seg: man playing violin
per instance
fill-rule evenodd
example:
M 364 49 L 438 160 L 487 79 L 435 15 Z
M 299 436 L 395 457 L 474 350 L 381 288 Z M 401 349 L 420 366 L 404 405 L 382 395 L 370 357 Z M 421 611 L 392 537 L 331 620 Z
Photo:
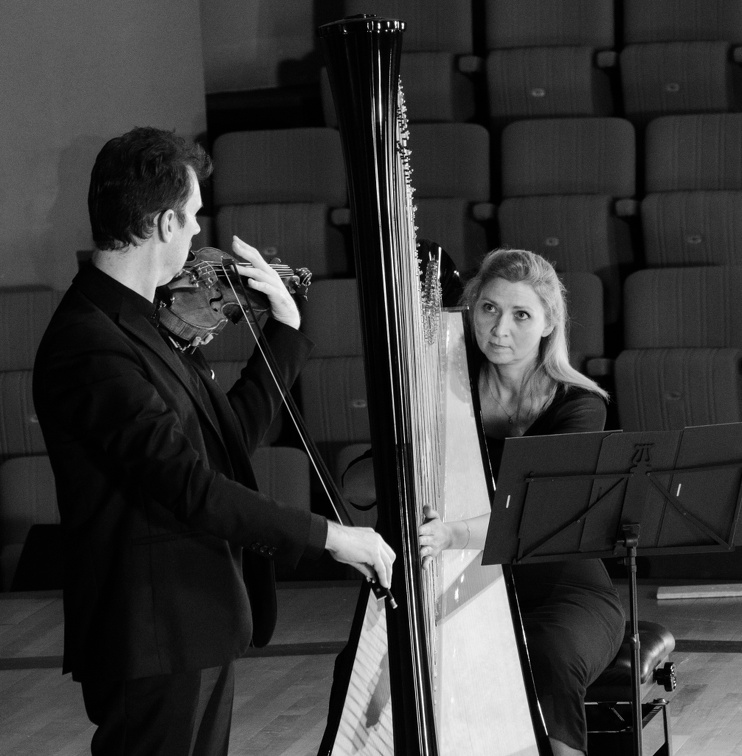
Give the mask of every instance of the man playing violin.
M 394 553 L 372 529 L 347 528 L 258 492 L 249 459 L 281 406 L 281 394 L 257 350 L 230 391 L 220 390 L 198 350 L 178 351 L 159 329 L 154 291 L 180 272 L 199 226 L 196 215 L 201 205 L 199 182 L 208 176 L 212 166 L 204 151 L 169 132 L 140 127 L 108 142 L 99 153 L 91 175 L 88 201 L 95 248 L 92 263 L 81 268 L 54 315 L 39 348 L 34 369 L 34 402 L 55 475 L 65 550 L 64 597 L 65 631 L 64 670 L 81 683 L 87 714 L 96 727 L 91 746 L 92 754 L 159 754 L 193 756 L 227 754 L 232 711 L 233 661 L 247 650 L 255 629 L 266 643 L 272 627 L 260 601 L 252 601 L 272 577 L 269 556 L 295 565 L 302 556 L 317 557 L 325 550 L 389 587 Z M 250 287 L 268 297 L 271 316 L 262 333 L 287 386 L 293 382 L 309 355 L 311 344 L 298 330 L 301 316 L 280 277 L 254 248 L 235 238 L 231 250 L 250 265 L 239 266 Z M 243 580 L 243 549 L 247 563 Z

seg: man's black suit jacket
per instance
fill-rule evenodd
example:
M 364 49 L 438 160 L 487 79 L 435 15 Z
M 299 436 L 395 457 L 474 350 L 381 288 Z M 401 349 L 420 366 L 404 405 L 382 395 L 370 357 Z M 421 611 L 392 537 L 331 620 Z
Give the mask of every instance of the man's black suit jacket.
M 91 678 L 130 679 L 222 665 L 244 653 L 250 643 L 253 624 L 249 597 L 242 577 L 242 549 L 295 564 L 302 555 L 317 557 L 324 547 L 327 526 L 324 518 L 281 504 L 257 491 L 249 459 L 279 409 L 281 397 L 257 351 L 227 395 L 217 386 L 206 363 L 198 354 L 185 359 L 172 349 L 154 326 L 153 304 L 92 266 L 86 266 L 76 277 L 52 319 L 39 347 L 34 370 L 34 402 L 54 471 L 65 546 L 64 610 L 65 614 L 64 669 L 80 680 Z M 311 351 L 311 344 L 299 331 L 270 320 L 263 329 L 286 383 L 290 386 Z

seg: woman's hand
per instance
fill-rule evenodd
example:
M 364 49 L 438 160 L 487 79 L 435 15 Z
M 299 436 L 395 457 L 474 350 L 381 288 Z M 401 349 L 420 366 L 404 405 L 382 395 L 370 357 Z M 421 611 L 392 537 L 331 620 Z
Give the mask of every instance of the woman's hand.
M 248 279 L 249 287 L 266 295 L 269 301 L 272 317 L 279 321 L 298 330 L 300 323 L 300 316 L 297 305 L 277 272 L 265 260 L 258 250 L 233 235 L 232 250 L 238 257 L 250 263 L 250 265 L 237 265 L 240 275 Z
M 440 515 L 431 506 L 427 505 L 423 509 L 423 513 L 426 519 L 424 523 L 420 525 L 418 531 L 420 550 L 420 556 L 423 568 L 427 568 L 442 550 L 453 547 L 453 533 L 451 528 L 441 520 Z

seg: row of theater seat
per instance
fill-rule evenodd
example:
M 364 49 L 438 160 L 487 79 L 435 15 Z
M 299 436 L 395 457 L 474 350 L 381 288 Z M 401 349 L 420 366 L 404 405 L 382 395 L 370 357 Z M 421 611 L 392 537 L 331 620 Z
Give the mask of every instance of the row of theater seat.
M 695 425 L 742 421 L 740 374 L 742 366 L 742 310 L 738 294 L 742 285 L 742 265 L 644 269 L 629 275 L 623 288 L 625 318 L 625 346 L 615 361 L 604 358 L 602 320 L 602 285 L 593 273 L 562 274 L 572 307 L 572 363 L 601 380 L 613 381 L 620 428 L 627 430 L 670 430 Z M 8 588 L 28 531 L 33 524 L 58 522 L 51 473 L 31 397 L 31 361 L 41 329 L 59 293 L 47 291 L 0 293 L 2 323 L 15 322 L 13 348 L 5 351 L 0 369 L 1 426 L 0 431 L 0 581 Z M 347 463 L 369 444 L 369 428 L 356 280 L 329 279 L 312 284 L 309 299 L 303 303 L 303 328 L 317 346 L 298 383 L 298 397 L 307 426 L 332 472 L 339 478 Z M 281 447 L 282 427 L 278 421 L 257 457 L 258 477 L 265 489 L 278 496 L 309 507 L 312 488 L 306 456 L 300 449 Z M 221 384 L 228 389 L 255 345 L 246 324 L 230 326 L 204 349 Z M 368 524 L 370 515 L 357 514 L 359 523 Z
M 496 127 L 514 119 L 563 116 L 603 116 L 620 114 L 638 122 L 661 114 L 740 110 L 742 103 L 742 10 L 738 3 L 721 0 L 485 0 L 482 5 L 466 0 L 432 4 L 411 0 L 346 0 L 342 5 L 345 16 L 369 12 L 406 21 L 400 69 L 411 121 L 471 121 L 482 117 L 478 103 L 484 100 L 488 124 Z M 326 74 L 321 77 L 323 109 L 327 125 L 336 125 Z M 482 30 L 473 30 L 481 17 Z
M 621 322 L 620 282 L 634 269 L 657 266 L 735 264 L 742 260 L 742 114 L 701 114 L 655 118 L 641 133 L 624 118 L 529 119 L 507 125 L 498 143 L 487 129 L 477 124 L 416 124 L 409 130 L 418 237 L 433 239 L 447 250 L 462 271 L 474 269 L 486 250 L 498 245 L 530 249 L 551 259 L 561 272 L 594 272 L 603 282 L 607 325 Z M 269 131 L 236 132 L 219 136 L 214 145 L 214 244 L 228 249 L 234 233 L 292 265 L 310 267 L 316 280 L 354 275 L 348 224 L 347 194 L 339 133 L 330 128 L 301 128 Z
M 738 294 L 742 285 L 742 266 L 691 266 L 684 268 L 646 269 L 630 274 L 622 290 L 626 315 L 625 346 L 615 361 L 615 398 L 620 425 L 624 430 L 670 430 L 692 425 L 742 421 L 739 386 L 742 356 L 742 308 Z M 315 282 L 303 307 L 303 328 L 317 347 L 298 384 L 298 396 L 308 428 L 332 471 L 338 476 L 360 445 L 370 442 L 356 282 L 353 278 Z M 42 437 L 35 417 L 30 392 L 31 358 L 42 322 L 39 312 L 49 311 L 58 294 L 42 290 L 37 292 L 4 292 L 0 298 L 4 321 L 17 320 L 14 347 L 5 353 L 0 372 L 3 423 L 0 442 L 0 524 L 3 563 L 17 557 L 30 523 L 55 521 L 51 481 Z M 563 275 L 570 297 L 573 322 L 573 364 L 601 378 L 613 372 L 603 354 L 600 282 L 593 273 Z M 248 328 L 242 324 L 230 327 L 204 348 L 220 382 L 228 388 L 254 345 Z M 261 452 L 264 482 L 278 495 L 298 496 L 290 479 L 309 481 L 300 450 L 281 451 L 275 446 Z M 281 429 L 278 424 L 267 442 L 279 442 Z M 296 475 L 281 475 L 280 468 L 286 463 Z M 309 484 L 299 500 L 309 505 Z M 292 485 L 290 492 L 281 492 L 280 484 Z M 297 459 L 286 461 L 285 454 L 299 455 Z

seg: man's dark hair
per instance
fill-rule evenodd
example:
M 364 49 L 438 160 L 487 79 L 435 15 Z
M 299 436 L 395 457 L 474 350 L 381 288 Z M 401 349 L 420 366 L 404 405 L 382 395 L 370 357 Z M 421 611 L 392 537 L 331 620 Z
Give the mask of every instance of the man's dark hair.
M 197 180 L 202 181 L 210 175 L 212 168 L 211 159 L 200 146 L 189 142 L 171 132 L 141 126 L 107 142 L 98 154 L 91 175 L 88 197 L 88 206 L 93 236 L 97 248 L 101 250 L 115 250 L 139 243 L 153 235 L 157 214 L 173 208 L 180 225 L 185 222 L 184 208 L 191 194 L 189 167 L 194 170 Z

